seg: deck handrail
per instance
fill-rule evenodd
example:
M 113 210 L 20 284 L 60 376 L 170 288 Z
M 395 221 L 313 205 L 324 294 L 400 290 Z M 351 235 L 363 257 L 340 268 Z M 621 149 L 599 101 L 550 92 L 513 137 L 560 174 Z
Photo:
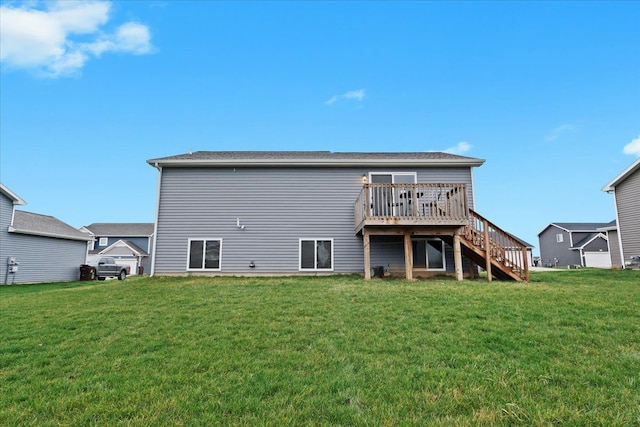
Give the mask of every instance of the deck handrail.
M 405 184 L 388 184 L 368 183 L 363 185 L 354 205 L 354 214 L 356 227 L 367 219 L 418 219 L 427 223 L 431 221 L 440 222 L 449 220 L 466 221 L 469 212 L 466 185 L 459 183 L 427 183 Z
M 491 260 L 496 262 L 509 269 L 526 281 L 529 281 L 529 267 L 527 259 L 527 247 L 510 234 L 500 228 L 470 208 L 469 213 L 469 224 L 465 226 L 463 234 L 465 238 L 483 251 L 488 252 Z M 488 249 L 484 242 L 488 240 L 489 244 Z

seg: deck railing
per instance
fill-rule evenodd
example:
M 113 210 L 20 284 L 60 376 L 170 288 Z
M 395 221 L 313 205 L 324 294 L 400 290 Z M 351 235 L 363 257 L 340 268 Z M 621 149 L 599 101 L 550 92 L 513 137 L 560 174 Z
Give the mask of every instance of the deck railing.
M 404 220 L 416 221 L 422 224 L 442 224 L 452 222 L 468 221 L 468 209 L 466 184 L 449 184 L 441 183 L 429 184 L 425 183 L 415 184 L 381 184 L 372 183 L 364 185 L 355 203 L 354 212 L 356 228 L 360 226 L 366 220 L 379 220 L 383 221 Z
M 529 272 L 526 246 L 514 238 L 514 237 L 474 211 L 470 210 L 468 226 L 464 227 L 464 238 L 480 250 L 489 254 L 490 258 L 505 268 L 510 270 L 523 280 L 529 281 Z

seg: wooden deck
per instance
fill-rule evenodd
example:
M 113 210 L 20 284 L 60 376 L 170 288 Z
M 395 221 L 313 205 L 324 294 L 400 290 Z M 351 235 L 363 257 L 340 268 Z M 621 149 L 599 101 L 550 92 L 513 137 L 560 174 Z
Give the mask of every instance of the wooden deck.
M 469 208 L 467 201 L 467 190 L 464 184 L 439 184 L 364 184 L 354 206 L 355 233 L 363 236 L 365 275 L 366 280 L 371 277 L 370 260 L 370 235 L 404 235 L 405 269 L 406 278 L 410 280 L 413 276 L 412 236 L 426 235 L 439 236 L 454 248 L 455 277 L 459 280 L 463 279 L 462 264 L 462 253 L 486 269 L 489 281 L 494 276 L 503 279 L 529 281 L 526 247 L 515 238 Z
M 354 206 L 355 228 L 356 234 L 360 233 L 365 226 L 462 226 L 467 224 L 469 211 L 467 200 L 467 193 L 465 184 L 426 184 L 364 184 Z

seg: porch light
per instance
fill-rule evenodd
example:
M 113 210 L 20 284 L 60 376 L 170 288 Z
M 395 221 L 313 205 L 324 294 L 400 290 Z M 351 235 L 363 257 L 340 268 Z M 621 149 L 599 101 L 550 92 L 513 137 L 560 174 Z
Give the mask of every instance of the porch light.
M 365 185 L 368 181 L 368 178 L 366 174 L 363 174 L 362 177 L 362 181 Z

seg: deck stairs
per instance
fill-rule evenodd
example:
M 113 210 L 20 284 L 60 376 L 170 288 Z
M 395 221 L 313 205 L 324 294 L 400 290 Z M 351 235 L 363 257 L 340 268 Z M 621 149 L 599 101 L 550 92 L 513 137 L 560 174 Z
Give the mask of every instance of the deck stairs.
M 470 208 L 469 213 L 469 223 L 463 227 L 460 240 L 463 254 L 480 266 L 486 269 L 490 280 L 492 276 L 502 280 L 529 281 L 529 273 L 526 246 L 512 235 L 503 230 Z

